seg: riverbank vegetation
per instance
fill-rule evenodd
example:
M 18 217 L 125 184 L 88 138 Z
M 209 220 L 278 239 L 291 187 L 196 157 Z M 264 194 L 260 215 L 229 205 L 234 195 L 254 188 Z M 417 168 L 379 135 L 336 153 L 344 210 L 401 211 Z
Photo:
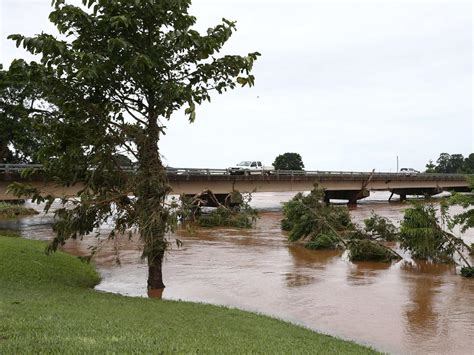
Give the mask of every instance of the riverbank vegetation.
M 127 297 L 95 291 L 90 289 L 99 282 L 99 277 L 92 266 L 62 252 L 48 256 L 44 254 L 45 243 L 18 238 L 0 237 L 0 310 L 1 314 L 0 335 L 0 353 L 10 354 L 39 353 L 263 353 L 336 353 L 371 354 L 376 352 L 366 347 L 313 332 L 307 329 L 264 316 L 233 309 L 201 304 Z
M 369 218 L 364 220 L 364 229 L 351 222 L 347 208 L 323 203 L 324 191 L 316 186 L 308 195 L 298 194 L 291 200 L 283 205 L 283 213 L 284 217 L 281 222 L 282 229 L 288 231 L 288 240 L 293 241 L 304 241 L 306 248 L 315 250 L 322 249 L 334 249 L 339 248 L 347 251 L 348 258 L 352 261 L 374 261 L 387 262 L 403 259 L 387 242 L 398 242 L 399 247 L 405 252 L 409 252 L 413 259 L 426 260 L 433 262 L 439 262 L 458 263 L 461 267 L 461 275 L 468 277 L 473 277 L 473 268 L 465 254 L 473 253 L 472 248 L 466 244 L 463 240 L 452 233 L 452 229 L 456 226 L 460 226 L 462 231 L 474 226 L 474 209 L 468 207 L 474 206 L 474 195 L 456 195 L 441 204 L 440 217 L 437 216 L 437 210 L 433 205 L 417 203 L 405 210 L 404 216 L 399 229 L 387 219 L 374 213 Z M 454 204 L 461 205 L 465 208 L 464 212 L 453 217 L 448 214 L 448 207 Z
M 39 213 L 34 209 L 25 207 L 19 204 L 13 204 L 2 202 L 0 202 L 0 218 L 8 219 L 21 217 L 35 215 Z

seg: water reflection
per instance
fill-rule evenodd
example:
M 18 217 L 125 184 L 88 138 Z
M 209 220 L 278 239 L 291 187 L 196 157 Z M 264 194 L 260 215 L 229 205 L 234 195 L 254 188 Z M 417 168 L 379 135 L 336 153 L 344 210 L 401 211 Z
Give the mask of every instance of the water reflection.
M 407 305 L 405 313 L 407 321 L 408 330 L 415 333 L 422 332 L 436 334 L 437 319 L 439 315 L 434 306 L 436 296 L 440 293 L 440 288 L 444 286 L 443 275 L 447 274 L 451 275 L 455 273 L 454 266 L 450 265 L 431 265 L 425 262 L 420 262 L 415 265 L 408 263 L 401 267 L 402 271 L 401 276 L 409 283 L 408 287 L 411 304 Z M 425 277 L 427 273 L 431 277 Z
M 320 250 L 314 251 L 306 249 L 303 245 L 288 244 L 288 250 L 293 266 L 292 270 L 285 275 L 286 286 L 290 288 L 296 288 L 320 282 L 322 277 L 324 276 L 324 270 L 331 265 L 331 263 L 341 256 L 341 252 L 336 250 Z
M 404 263 L 401 267 L 401 279 L 405 283 L 408 291 L 409 301 L 404 308 L 403 314 L 405 318 L 405 333 L 408 341 L 415 346 L 419 346 L 431 352 L 440 350 L 449 331 L 449 320 L 446 318 L 444 301 L 448 299 L 453 291 L 449 278 L 455 275 L 455 267 L 451 264 L 435 264 L 419 261 L 416 263 Z
M 339 258 L 342 253 L 338 250 L 311 250 L 307 249 L 302 245 L 289 244 L 288 249 L 289 253 L 292 258 L 292 260 L 295 270 L 302 269 L 324 269 L 328 267 L 335 258 Z
M 350 263 L 348 266 L 347 281 L 350 285 L 357 286 L 366 285 L 370 285 L 376 282 L 380 278 L 384 276 L 384 271 L 388 270 L 393 266 L 389 263 L 375 262 L 358 262 L 354 263 Z

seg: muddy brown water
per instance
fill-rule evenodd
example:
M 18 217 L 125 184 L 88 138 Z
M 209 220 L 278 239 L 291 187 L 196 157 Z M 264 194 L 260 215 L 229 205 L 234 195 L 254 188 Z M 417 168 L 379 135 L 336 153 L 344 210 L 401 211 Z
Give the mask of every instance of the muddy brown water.
M 474 281 L 457 276 L 455 265 L 414 263 L 407 260 L 391 264 L 368 262 L 351 263 L 338 251 L 311 251 L 287 242 L 280 228 L 281 213 L 278 209 L 281 201 L 288 200 L 293 194 L 263 193 L 254 195 L 253 205 L 263 209 L 255 229 L 245 230 L 218 228 L 197 230 L 193 233 L 179 231 L 170 238 L 178 238 L 185 244 L 180 248 L 173 247 L 166 257 L 164 272 L 166 288 L 163 296 L 167 299 L 195 301 L 229 306 L 262 313 L 307 326 L 312 329 L 372 346 L 382 351 L 405 354 L 472 354 L 474 347 Z M 140 243 L 124 239 L 104 244 L 95 260 L 96 265 L 102 276 L 102 281 L 96 289 L 133 296 L 146 296 L 146 265 L 140 260 Z M 386 203 L 387 194 L 379 194 L 351 209 L 351 217 L 358 222 L 369 216 L 372 210 L 398 223 L 407 204 Z M 36 216 L 16 221 L 0 221 L 0 229 L 11 229 L 22 232 L 23 237 L 46 240 L 51 238 L 50 216 Z M 97 244 L 95 238 L 87 237 L 80 241 L 70 241 L 63 249 L 76 255 L 88 254 L 89 246 Z M 461 236 L 467 243 L 474 243 L 474 229 Z M 119 253 L 121 266 L 116 265 L 117 249 Z

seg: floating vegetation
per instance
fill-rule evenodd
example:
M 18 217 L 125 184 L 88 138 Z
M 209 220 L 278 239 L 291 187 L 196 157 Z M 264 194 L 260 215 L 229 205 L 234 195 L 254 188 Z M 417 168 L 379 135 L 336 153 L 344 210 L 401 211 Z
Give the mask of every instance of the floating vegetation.
M 207 214 L 201 214 L 197 217 L 195 221 L 199 226 L 204 227 L 215 227 L 220 226 L 242 228 L 251 228 L 254 224 L 257 218 L 257 212 L 253 209 L 249 210 L 245 209 L 241 209 L 237 211 L 233 210 L 223 207 L 219 207 Z
M 320 234 L 309 241 L 305 245 L 306 249 L 317 250 L 323 250 L 336 249 L 341 245 L 340 240 L 334 233 L 330 233 L 328 234 Z
M 368 239 L 355 239 L 347 242 L 347 248 L 349 252 L 349 259 L 352 261 L 371 261 L 390 262 L 394 260 L 400 260 L 401 258 L 399 255 L 390 249 L 376 242 L 372 241 Z
M 282 229 L 289 232 L 288 239 L 292 241 L 306 241 L 305 247 L 314 250 L 344 248 L 349 249 L 349 258 L 354 261 L 362 260 L 387 261 L 398 259 L 398 255 L 390 249 L 376 242 L 374 236 L 357 228 L 351 221 L 348 208 L 326 204 L 323 200 L 325 191 L 316 186 L 308 195 L 300 193 L 283 205 L 284 218 L 281 222 Z M 378 225 L 383 225 L 384 235 L 393 234 L 390 225 L 380 217 L 376 216 L 372 225 L 382 230 Z
M 37 215 L 38 213 L 37 211 L 31 208 L 27 208 L 23 206 L 17 204 L 13 204 L 2 202 L 0 202 L 0 218 L 4 218 L 8 219 L 22 217 L 26 216 Z
M 246 228 L 251 228 L 255 223 L 258 216 L 257 211 L 250 206 L 251 194 L 243 195 L 235 191 L 228 195 L 223 205 L 218 199 L 211 190 L 205 190 L 193 197 L 181 196 L 181 213 L 180 211 L 181 220 L 191 222 L 201 227 L 216 227 L 221 226 L 225 227 Z M 209 207 L 213 209 L 204 213 L 203 211 L 203 207 Z
M 289 240 L 293 241 L 309 239 L 316 239 L 320 235 L 326 235 L 330 234 L 337 235 L 346 231 L 354 229 L 354 225 L 351 221 L 348 209 L 344 207 L 329 205 L 323 202 L 324 192 L 322 189 L 316 187 L 307 195 L 299 193 L 291 200 L 283 204 L 283 213 L 284 217 L 281 223 L 282 229 L 289 232 Z

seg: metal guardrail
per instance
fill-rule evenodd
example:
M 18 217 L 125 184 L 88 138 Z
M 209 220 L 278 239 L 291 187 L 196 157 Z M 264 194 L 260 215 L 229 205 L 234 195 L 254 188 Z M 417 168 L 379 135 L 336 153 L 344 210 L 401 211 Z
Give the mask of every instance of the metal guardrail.
M 43 166 L 40 164 L 0 164 L 0 171 L 9 172 L 17 172 L 26 169 L 36 169 L 40 170 Z
M 267 170 L 265 171 L 251 171 L 250 174 L 256 176 L 293 176 L 336 177 L 347 177 L 358 178 L 373 176 L 373 178 L 381 178 L 390 179 L 400 177 L 417 177 L 417 180 L 429 180 L 434 178 L 438 180 L 443 179 L 451 180 L 456 179 L 464 179 L 466 175 L 462 174 L 415 173 L 369 172 L 339 171 L 317 171 L 295 170 Z M 169 176 L 181 175 L 188 176 L 216 176 L 231 175 L 228 169 L 192 168 L 176 168 L 168 167 L 166 169 Z M 44 167 L 40 164 L 0 164 L 0 172 L 9 173 L 21 172 L 22 170 L 29 169 L 40 170 Z M 129 172 L 137 171 L 133 167 L 125 166 L 122 169 Z

